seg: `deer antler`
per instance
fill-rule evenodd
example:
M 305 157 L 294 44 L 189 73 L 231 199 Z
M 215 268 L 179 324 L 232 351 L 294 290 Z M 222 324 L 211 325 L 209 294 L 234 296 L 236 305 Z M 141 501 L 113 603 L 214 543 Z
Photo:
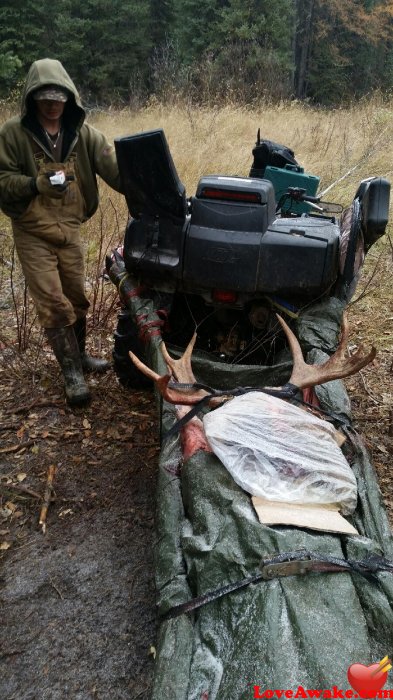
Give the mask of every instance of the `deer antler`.
M 345 315 L 343 317 L 340 342 L 336 351 L 326 362 L 319 365 L 309 365 L 304 361 L 300 345 L 296 337 L 282 317 L 276 315 L 286 335 L 293 358 L 293 369 L 289 382 L 300 389 L 312 387 L 334 379 L 343 378 L 354 374 L 371 362 L 375 358 L 376 350 L 373 346 L 368 355 L 361 344 L 353 356 L 345 357 L 345 350 L 348 333 L 348 327 Z M 196 334 L 194 334 L 182 357 L 176 360 L 169 355 L 164 342 L 160 346 L 169 371 L 167 375 L 159 375 L 144 364 L 131 351 L 129 354 L 135 366 L 144 374 L 155 382 L 164 399 L 170 403 L 190 406 L 195 404 L 209 394 L 205 389 L 193 389 L 192 385 L 196 382 L 191 365 L 191 358 L 196 339 Z M 210 398 L 209 406 L 216 406 L 227 400 L 231 394 L 229 390 L 227 395 Z M 191 385 L 189 388 L 177 389 L 170 387 L 169 383 L 173 378 L 177 382 Z
M 370 352 L 366 354 L 363 345 L 360 345 L 355 353 L 351 356 L 345 357 L 346 344 L 348 336 L 348 326 L 345 314 L 343 316 L 340 341 L 336 352 L 325 362 L 319 365 L 309 365 L 304 361 L 302 351 L 299 343 L 296 337 L 282 317 L 277 314 L 277 317 L 284 331 L 288 341 L 293 358 L 293 369 L 289 382 L 300 389 L 312 387 L 334 379 L 344 378 L 353 374 L 359 371 L 373 360 L 376 354 L 376 348 L 372 347 Z
M 191 358 L 197 336 L 195 331 L 183 354 L 179 359 L 175 359 L 170 356 L 168 352 L 164 341 L 162 342 L 161 347 L 162 354 L 168 367 L 172 373 L 173 377 L 177 382 L 187 384 L 194 384 L 196 381 L 191 364 Z
M 191 356 L 197 337 L 195 332 L 183 355 L 177 360 L 170 356 L 164 342 L 160 345 L 163 356 L 172 375 L 160 376 L 145 365 L 134 355 L 130 352 L 131 358 L 137 368 L 150 378 L 156 382 L 157 387 L 165 400 L 176 405 L 176 414 L 179 421 L 191 411 L 191 407 L 209 393 L 203 390 L 189 389 L 177 390 L 171 389 L 168 385 L 172 377 L 178 382 L 191 385 L 196 382 L 191 365 Z M 184 462 L 199 450 L 212 451 L 204 433 L 202 421 L 194 415 L 181 429 L 181 436 Z
M 160 347 L 168 368 L 169 374 L 161 376 L 142 363 L 131 351 L 129 354 L 135 366 L 144 374 L 155 382 L 159 391 L 165 400 L 171 403 L 182 405 L 194 405 L 209 394 L 206 390 L 189 388 L 181 389 L 174 389 L 168 386 L 169 382 L 173 379 L 177 382 L 192 385 L 196 383 L 191 364 L 191 358 L 196 340 L 196 332 L 192 338 L 183 354 L 179 359 L 175 359 L 170 356 L 163 340 Z M 211 405 L 217 405 L 225 400 L 227 397 L 216 397 L 211 400 Z

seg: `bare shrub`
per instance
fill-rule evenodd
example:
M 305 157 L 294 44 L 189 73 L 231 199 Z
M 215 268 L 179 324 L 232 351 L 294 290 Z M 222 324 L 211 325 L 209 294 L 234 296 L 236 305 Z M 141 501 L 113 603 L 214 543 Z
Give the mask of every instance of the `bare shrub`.
M 274 51 L 270 51 L 268 47 L 263 47 L 256 41 L 236 41 L 223 48 L 216 58 L 208 57 L 210 65 L 208 84 L 204 85 L 203 78 L 206 74 L 206 61 L 203 62 L 203 67 L 200 71 L 202 94 L 210 105 L 213 100 L 226 103 L 229 101 L 242 105 L 256 105 L 270 103 L 274 104 L 290 96 L 290 85 L 288 81 L 286 67 Z
M 150 61 L 150 87 L 155 99 L 162 103 L 166 104 L 183 99 L 188 99 L 193 93 L 193 72 L 191 68 L 184 64 L 181 60 L 179 49 L 175 41 L 169 39 L 164 43 L 154 49 Z M 149 101 L 151 104 L 151 97 Z
M 2 318 L 0 334 L 0 346 L 3 363 L 13 374 L 28 371 L 35 376 L 36 370 L 45 348 L 45 336 L 37 322 L 37 316 L 34 305 L 30 297 L 16 253 L 9 224 L 7 222 L 0 234 L 0 287 L 1 295 L 0 314 Z M 86 267 L 86 288 L 90 302 L 89 327 L 93 332 L 95 345 L 101 349 L 104 340 L 111 337 L 113 330 L 115 314 L 114 310 L 118 302 L 116 289 L 108 280 L 104 273 L 104 264 L 105 256 L 117 248 L 123 237 L 127 214 L 123 198 L 103 185 L 102 202 L 97 215 L 84 226 L 84 240 Z
M 116 287 L 108 280 L 104 266 L 106 257 L 123 242 L 127 213 L 123 197 L 112 191 L 104 183 L 101 188 L 101 203 L 96 214 L 84 227 L 85 264 L 86 270 L 86 289 L 91 305 L 89 311 L 89 324 L 96 346 L 100 349 L 104 338 L 113 331 L 115 314 L 114 310 L 119 303 Z
M 187 104 L 211 106 L 232 104 L 251 105 L 269 102 L 275 103 L 290 96 L 290 86 L 287 76 L 288 72 L 285 65 L 269 47 L 261 47 L 257 41 L 242 41 L 234 42 L 222 48 L 220 52 L 206 51 L 198 62 L 188 65 L 181 61 L 179 51 L 176 43 L 169 41 L 155 50 L 150 62 L 151 88 L 156 98 L 165 103 L 182 102 Z

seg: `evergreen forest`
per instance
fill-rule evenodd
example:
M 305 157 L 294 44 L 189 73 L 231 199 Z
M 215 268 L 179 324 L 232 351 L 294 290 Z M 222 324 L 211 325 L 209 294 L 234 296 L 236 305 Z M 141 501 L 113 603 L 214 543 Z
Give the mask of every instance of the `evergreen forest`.
M 138 105 L 154 97 L 161 101 L 184 97 L 198 104 L 217 104 L 229 100 L 245 104 L 286 99 L 306 100 L 314 104 L 332 106 L 378 91 L 389 94 L 393 85 L 393 0 L 83 0 L 0 0 L 0 97 L 5 98 L 18 92 L 31 62 L 42 57 L 59 58 L 70 74 L 88 105 Z

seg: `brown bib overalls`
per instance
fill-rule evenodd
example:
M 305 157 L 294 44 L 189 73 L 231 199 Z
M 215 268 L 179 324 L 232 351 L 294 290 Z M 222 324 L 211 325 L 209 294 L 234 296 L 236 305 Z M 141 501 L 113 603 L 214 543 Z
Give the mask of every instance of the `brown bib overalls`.
M 66 176 L 73 178 L 61 198 L 53 198 L 40 194 L 34 197 L 21 217 L 12 222 L 15 244 L 21 266 L 37 311 L 40 324 L 47 329 L 68 326 L 86 315 L 89 304 L 84 287 L 84 256 L 80 238 L 80 226 L 85 217 L 85 207 L 78 179 L 75 154 L 71 154 L 70 159 L 65 163 L 39 162 L 39 173 L 63 170 Z

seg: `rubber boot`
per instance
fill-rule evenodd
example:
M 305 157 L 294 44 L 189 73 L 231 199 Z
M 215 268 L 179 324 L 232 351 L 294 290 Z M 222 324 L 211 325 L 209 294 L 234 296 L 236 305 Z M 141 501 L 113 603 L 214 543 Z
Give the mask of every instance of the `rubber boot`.
M 86 317 L 77 320 L 73 325 L 78 344 L 83 370 L 87 372 L 92 372 L 103 373 L 110 369 L 110 363 L 102 359 L 92 357 L 85 352 L 86 340 Z
M 87 403 L 91 398 L 89 390 L 84 378 L 82 364 L 78 345 L 73 326 L 58 328 L 49 328 L 45 329 L 47 337 L 62 371 L 64 377 L 66 400 L 69 405 L 82 405 Z

